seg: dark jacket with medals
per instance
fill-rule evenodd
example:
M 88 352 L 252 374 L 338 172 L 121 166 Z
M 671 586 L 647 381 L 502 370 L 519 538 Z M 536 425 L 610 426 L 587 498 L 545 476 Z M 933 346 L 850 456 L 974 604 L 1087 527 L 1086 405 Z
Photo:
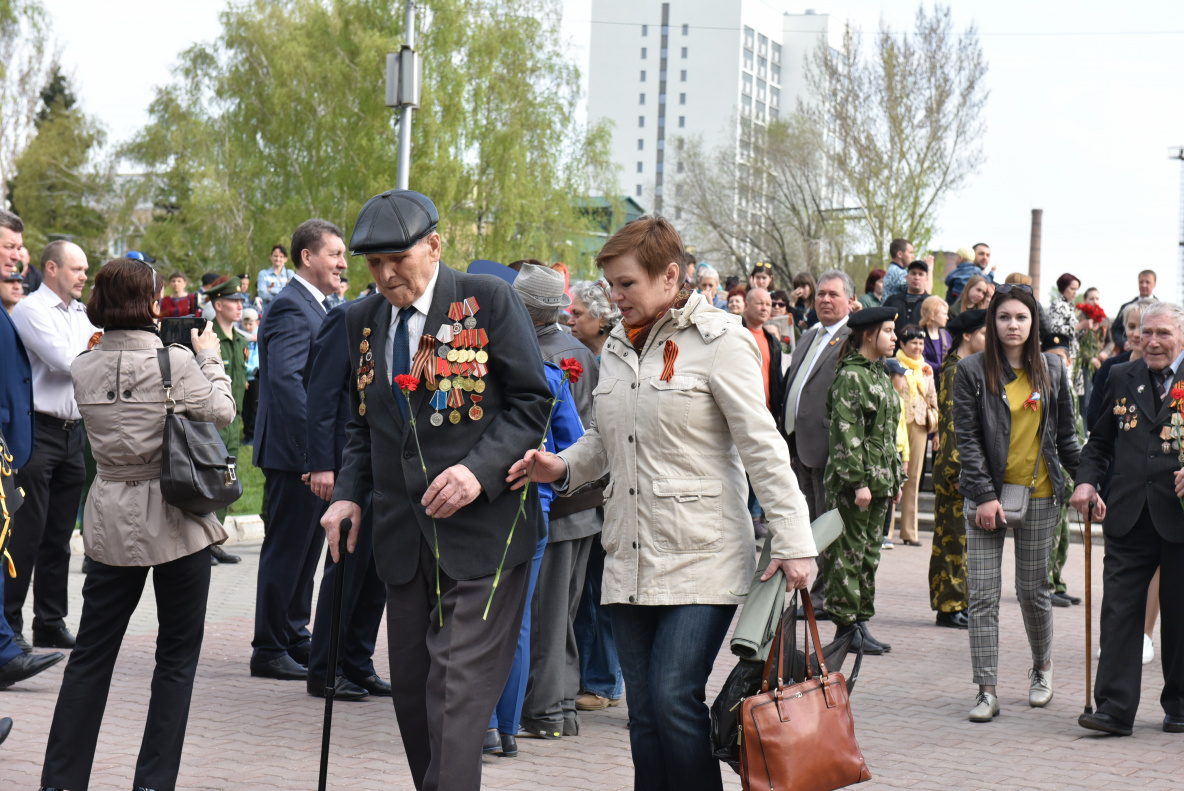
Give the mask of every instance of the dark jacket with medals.
M 1101 414 L 1092 428 L 1089 440 L 1085 446 L 1076 479 L 1080 483 L 1089 483 L 1100 489 L 1109 467 L 1114 468 L 1103 527 L 1106 537 L 1122 537 L 1130 531 L 1146 507 L 1157 532 L 1165 541 L 1184 542 L 1184 511 L 1174 492 L 1174 472 L 1180 468 L 1179 440 L 1171 437 L 1172 415 L 1181 407 L 1172 408 L 1171 389 L 1184 381 L 1181 371 L 1177 371 L 1173 384 L 1167 388 L 1169 394 L 1157 408 L 1154 380 L 1144 360 L 1140 359 L 1113 367 L 1107 382 Z
M 472 579 L 493 574 L 498 567 L 521 495 L 505 482 L 508 468 L 542 439 L 551 399 L 532 323 L 521 301 L 506 282 L 492 276 L 460 274 L 441 263 L 424 334 L 434 334 L 442 324 L 450 323 L 449 306 L 473 297 L 477 303 L 476 328 L 486 330 L 488 360 L 477 420 L 470 416 L 474 391 L 461 392 L 460 422 L 431 425 L 433 395 L 422 379 L 410 398 L 409 408 L 414 415 L 429 482 L 455 463 L 467 466 L 484 488 L 475 500 L 449 518 L 436 520 L 442 570 L 454 579 Z M 420 501 L 427 487 L 410 421 L 401 417 L 390 382 L 388 347 L 393 306 L 383 298 L 352 304 L 346 317 L 351 368 L 356 375 L 364 364 L 371 365 L 372 382 L 363 375 L 351 390 L 351 419 L 346 429 L 347 443 L 332 499 L 363 503 L 372 492 L 374 556 L 379 576 L 390 585 L 404 584 L 413 577 L 419 562 L 420 541 L 432 542 L 433 526 Z M 531 486 L 525 522 L 520 521 L 506 555 L 506 569 L 530 560 L 543 529 L 536 488 Z M 438 411 L 451 414 L 453 406 Z

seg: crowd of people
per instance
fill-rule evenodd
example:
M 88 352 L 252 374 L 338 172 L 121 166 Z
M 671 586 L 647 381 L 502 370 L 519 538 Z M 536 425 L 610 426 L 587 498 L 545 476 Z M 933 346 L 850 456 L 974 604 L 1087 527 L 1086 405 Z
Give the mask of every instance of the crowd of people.
M 161 276 L 150 256 L 133 251 L 94 270 L 80 246 L 56 240 L 31 265 L 19 217 L 0 211 L 0 347 L 5 513 L 12 512 L 0 624 L 0 688 L 28 679 L 67 658 L 41 778 L 45 790 L 87 788 L 112 671 L 126 627 L 152 569 L 160 619 L 156 668 L 135 787 L 170 790 L 176 784 L 213 565 L 239 562 L 223 549 L 225 511 L 198 515 L 173 505 L 161 484 L 166 414 L 215 424 L 230 463 L 247 447 L 266 478 L 250 676 L 303 683 L 308 694 L 349 701 L 391 697 L 417 789 L 479 789 L 482 755 L 518 756 L 520 739 L 578 738 L 581 718 L 627 702 L 636 788 L 721 789 L 705 701 L 707 679 L 751 579 L 782 572 L 853 647 L 875 657 L 892 651 L 884 629 L 872 635 L 877 571 L 884 550 L 921 546 L 920 493 L 931 467 L 935 515 L 927 586 L 936 626 L 968 631 L 975 723 L 996 717 L 1002 550 L 1008 529 L 1016 541 L 1016 590 L 1031 651 L 1029 705 L 1043 708 L 1053 698 L 1053 609 L 1081 602 L 1064 585 L 1071 507 L 1103 520 L 1107 539 L 1097 713 L 1082 715 L 1083 728 L 1129 734 L 1162 605 L 1165 731 L 1184 732 L 1184 647 L 1180 645 L 1184 474 L 1184 309 L 1154 298 L 1155 273 L 1139 273 L 1139 294 L 1110 322 L 1094 289 L 1065 272 L 1046 306 L 1021 272 L 999 282 L 988 244 L 960 249 L 935 296 L 936 261 L 896 238 L 886 267 L 869 271 L 860 294 L 846 271 L 801 272 L 779 287 L 772 265 L 756 263 L 743 282 L 695 259 L 669 221 L 647 216 L 623 226 L 597 254 L 598 280 L 571 281 L 563 264 L 475 261 L 465 273 L 444 266 L 437 207 L 423 194 L 394 189 L 364 205 L 349 241 L 333 222 L 306 220 L 257 276 L 206 274 L 195 291 L 180 271 Z M 87 573 L 78 635 L 67 629 L 66 575 L 80 506 Z M 186 349 L 161 343 L 158 322 L 201 317 Z M 809 524 L 834 509 L 845 525 L 836 542 L 819 553 Z M 341 650 L 332 669 L 329 608 L 337 575 L 343 575 Z M 345 275 L 347 255 L 363 257 L 373 284 L 351 301 Z M 386 680 L 372 662 L 385 612 L 390 661 Z M 314 572 L 329 544 L 315 620 L 311 612 Z M 768 568 L 755 568 L 761 541 L 771 555 Z M 32 591 L 31 641 L 23 635 Z

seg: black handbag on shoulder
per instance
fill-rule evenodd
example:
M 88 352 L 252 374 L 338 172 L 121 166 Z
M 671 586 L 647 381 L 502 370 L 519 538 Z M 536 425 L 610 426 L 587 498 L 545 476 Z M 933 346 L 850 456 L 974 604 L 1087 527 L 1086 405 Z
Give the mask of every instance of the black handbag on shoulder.
M 186 420 L 175 414 L 175 402 L 170 395 L 172 387 L 169 347 L 158 350 L 157 355 L 166 398 L 166 414 L 164 426 L 160 483 L 162 495 L 168 503 L 182 510 L 196 514 L 208 514 L 227 507 L 241 497 L 243 489 L 237 474 L 235 456 L 230 456 L 213 423 Z

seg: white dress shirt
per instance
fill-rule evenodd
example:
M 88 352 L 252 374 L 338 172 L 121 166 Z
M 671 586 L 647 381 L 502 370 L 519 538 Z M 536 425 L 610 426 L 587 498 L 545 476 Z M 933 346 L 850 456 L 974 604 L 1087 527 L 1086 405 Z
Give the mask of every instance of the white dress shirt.
M 73 299 L 67 305 L 44 281 L 39 289 L 18 303 L 13 310 L 12 318 L 30 357 L 35 411 L 63 420 L 76 420 L 81 418 L 75 398 L 69 366 L 77 355 L 87 350 L 91 336 L 99 330 L 88 321 L 85 304 Z
M 407 326 L 409 349 L 409 359 L 413 360 L 418 348 L 420 339 L 424 332 L 428 312 L 431 306 L 439 274 L 439 267 L 444 264 L 438 262 L 435 270 L 424 292 L 412 305 L 416 310 L 407 318 Z M 391 320 L 388 332 L 388 341 L 386 349 L 386 358 L 388 377 L 388 383 L 393 383 L 393 345 L 400 308 L 392 306 Z
M 849 316 L 844 316 L 840 321 L 826 328 L 820 324 L 818 328 L 823 335 L 822 341 L 817 347 L 813 356 L 804 363 L 804 370 L 798 375 L 803 377 L 803 385 L 808 379 L 815 364 L 822 352 L 833 339 L 835 334 L 846 325 Z M 794 417 L 797 417 L 801 394 L 804 389 L 804 385 L 798 392 L 794 407 Z
M 327 312 L 325 303 L 326 295 L 299 274 L 293 274 L 291 280 L 299 283 L 307 289 L 321 308 Z

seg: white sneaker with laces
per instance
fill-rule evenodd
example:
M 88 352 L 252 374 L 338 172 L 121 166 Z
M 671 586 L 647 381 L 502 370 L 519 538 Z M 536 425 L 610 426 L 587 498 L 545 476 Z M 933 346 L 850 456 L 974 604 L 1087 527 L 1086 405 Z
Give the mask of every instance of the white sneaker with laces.
M 1142 664 L 1146 665 L 1152 662 L 1155 656 L 1155 648 L 1152 638 L 1148 635 L 1144 634 L 1142 658 Z
M 1051 664 L 1049 670 L 1032 669 L 1029 674 L 1031 680 L 1030 687 L 1029 702 L 1031 707 L 1044 707 L 1053 699 L 1052 680 L 1052 669 Z

